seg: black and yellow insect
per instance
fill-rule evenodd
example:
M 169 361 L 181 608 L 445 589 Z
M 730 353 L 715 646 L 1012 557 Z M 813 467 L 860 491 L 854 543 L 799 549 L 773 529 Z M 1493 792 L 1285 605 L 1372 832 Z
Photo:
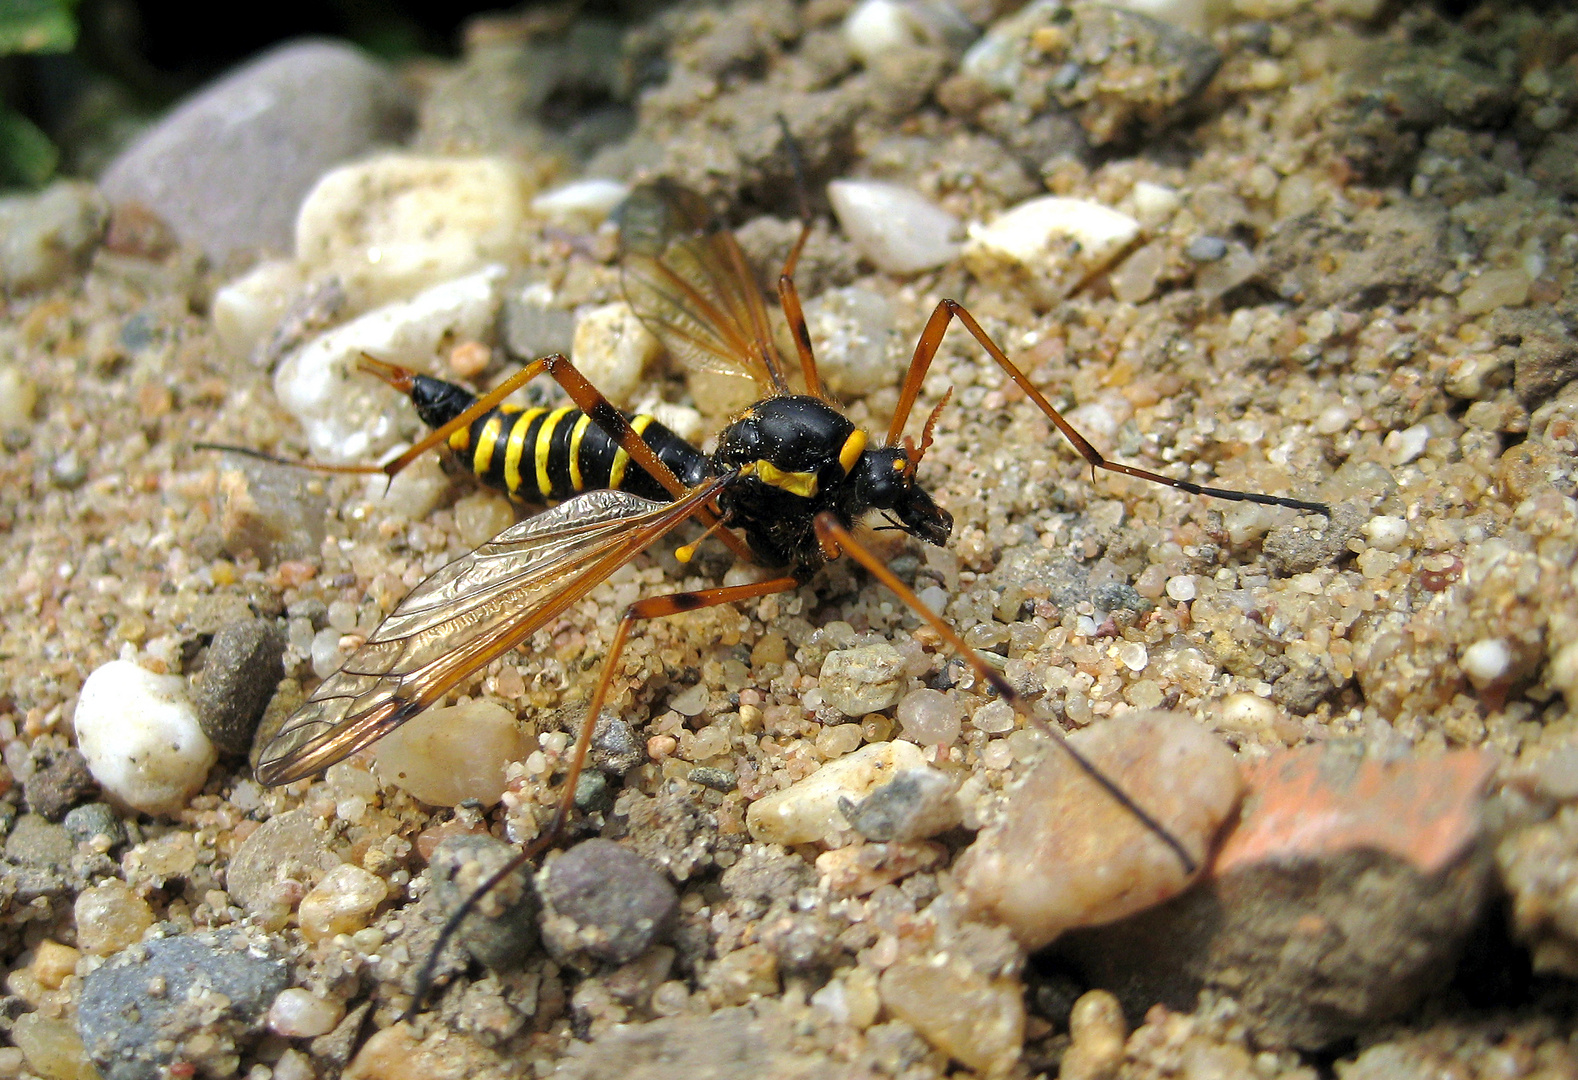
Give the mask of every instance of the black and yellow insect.
M 949 323 L 956 318 L 1092 465 L 1200 494 L 1326 513 L 1326 506 L 1297 499 L 1205 487 L 1106 460 L 1061 416 L 963 308 L 949 299 L 939 302 L 918 342 L 887 432 L 877 437 L 854 426 L 822 387 L 792 277 L 806 230 L 779 276 L 779 296 L 795 334 L 803 392 L 794 392 L 770 331 L 765 304 L 735 240 L 694 193 L 661 183 L 636 190 L 622 213 L 623 277 L 626 298 L 677 359 L 694 367 L 753 378 L 762 398 L 727 424 L 710 456 L 648 417 L 622 415 L 561 355 L 539 359 L 480 399 L 460 387 L 372 360 L 369 369 L 409 394 L 433 433 L 385 468 L 392 473 L 431 447 L 444 445 L 482 479 L 519 499 L 559 504 L 518 523 L 421 583 L 266 744 L 257 771 L 263 783 L 282 784 L 311 775 L 357 751 L 443 698 L 460 680 L 515 648 L 619 568 L 687 520 L 697 519 L 737 553 L 785 571 L 764 581 L 649 597 L 629 605 L 614 634 L 568 766 L 554 822 L 497 879 L 553 842 L 565 824 L 589 741 L 632 628 L 639 621 L 797 588 L 827 561 L 848 554 L 897 595 L 1033 725 L 1041 726 L 1016 690 L 852 534 L 869 512 L 930 545 L 946 544 L 953 522 L 916 478 L 943 400 L 930 415 L 919 446 L 904 435 L 911 411 Z M 502 403 L 508 393 L 544 372 L 564 387 L 574 406 L 522 411 Z M 1080 766 L 1169 845 L 1192 873 L 1196 861 L 1175 838 L 1066 744 L 1057 742 Z

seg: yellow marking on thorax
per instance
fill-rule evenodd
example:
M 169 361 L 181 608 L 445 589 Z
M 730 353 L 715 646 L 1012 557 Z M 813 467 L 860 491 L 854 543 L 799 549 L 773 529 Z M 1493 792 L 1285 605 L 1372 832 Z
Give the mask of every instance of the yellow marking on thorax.
M 617 452 L 609 474 L 608 487 L 615 490 L 620 487 L 630 460 L 629 454 L 621 446 Z M 630 425 L 637 435 L 641 435 L 654 420 L 653 416 L 642 414 L 632 418 Z
M 784 472 L 765 460 L 758 460 L 755 464 L 755 475 L 764 483 L 807 499 L 814 497 L 818 489 L 817 474 L 809 472 Z
M 549 455 L 553 433 L 558 424 L 570 413 L 576 411 L 572 405 L 555 409 L 543 422 L 539 429 L 534 448 L 536 475 L 539 492 L 545 498 L 550 496 L 552 489 L 551 480 L 548 473 Z
M 591 422 L 591 417 L 587 414 L 583 414 L 572 429 L 569 446 L 571 487 L 577 492 L 585 490 L 584 482 L 579 463 L 579 455 L 583 437 Z
M 506 489 L 511 496 L 519 494 L 522 481 L 520 470 L 520 461 L 524 451 L 525 437 L 530 426 L 536 417 L 546 410 L 542 408 L 534 408 L 519 415 L 515 420 L 507 443 L 504 467 L 504 476 Z
M 478 436 L 472 463 L 474 473 L 480 477 L 486 474 L 494 456 L 496 444 L 502 428 L 503 417 L 495 413 L 486 420 Z
M 851 473 L 868 443 L 868 435 L 862 430 L 856 428 L 845 441 L 839 455 L 839 461 L 846 475 Z

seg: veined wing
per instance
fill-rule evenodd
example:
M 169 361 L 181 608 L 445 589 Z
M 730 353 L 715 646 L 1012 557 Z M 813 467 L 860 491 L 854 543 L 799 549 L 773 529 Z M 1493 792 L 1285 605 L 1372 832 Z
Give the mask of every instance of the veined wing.
M 438 701 L 461 679 L 517 646 L 620 567 L 686 519 L 730 480 L 721 476 L 696 487 L 674 503 L 653 502 L 616 490 L 589 491 L 505 530 L 473 552 L 450 563 L 417 586 L 358 649 L 274 735 L 259 759 L 258 780 L 274 786 L 309 776 L 363 748 Z
M 672 183 L 660 182 L 633 190 L 620 212 L 622 277 L 625 296 L 636 313 L 676 358 L 691 368 L 752 378 L 764 395 L 789 392 L 776 349 L 761 292 L 733 234 L 714 217 L 700 195 Z

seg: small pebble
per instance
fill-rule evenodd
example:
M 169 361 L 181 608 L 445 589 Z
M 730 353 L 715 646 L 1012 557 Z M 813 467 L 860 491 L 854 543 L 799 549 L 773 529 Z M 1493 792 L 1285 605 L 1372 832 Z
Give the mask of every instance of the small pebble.
M 1505 307 L 1519 307 L 1527 302 L 1531 283 L 1529 275 L 1520 269 L 1503 269 L 1499 270 L 1489 270 L 1470 280 L 1457 299 L 1459 311 L 1470 316 L 1484 314 Z
M 595 724 L 590 750 L 590 760 L 600 770 L 611 776 L 621 776 L 645 763 L 646 757 L 631 727 L 625 720 L 605 716 L 599 718 Z
M 815 864 L 824 890 L 835 898 L 864 896 L 914 873 L 936 867 L 946 856 L 946 850 L 940 844 L 924 842 L 856 844 L 826 852 L 818 856 Z
M 960 221 L 914 190 L 886 182 L 848 179 L 829 182 L 828 195 L 841 227 L 862 256 L 884 272 L 903 276 L 946 264 L 958 256 Z
M 96 1080 L 97 1075 L 85 1052 L 81 1039 L 70 1021 L 48 1017 L 37 1011 L 16 1017 L 9 1035 L 25 1059 L 28 1069 L 46 1080 Z
M 1512 653 L 1506 642 L 1499 638 L 1489 638 L 1476 641 L 1464 649 L 1459 659 L 1459 666 L 1476 689 L 1482 690 L 1504 679 L 1510 670 L 1512 662 Z
M 110 956 L 140 940 L 145 932 L 154 922 L 153 910 L 139 894 L 124 882 L 116 879 L 109 879 L 81 892 L 76 898 L 74 912 L 78 944 L 87 953 L 97 956 Z
M 992 734 L 1003 734 L 1013 730 L 1017 725 L 1017 715 L 1011 706 L 1000 700 L 994 700 L 986 703 L 977 708 L 971 718 L 971 724 L 976 730 Z
M 1070 1045 L 1064 1056 L 1058 1080 L 1107 1080 L 1114 1075 L 1123 1061 L 1127 1026 L 1121 1005 L 1113 994 L 1104 990 L 1089 990 L 1077 999 L 1069 1017 Z
M 577 369 L 612 402 L 627 409 L 645 384 L 644 371 L 664 353 L 662 344 L 625 301 L 619 301 L 594 308 L 581 314 L 575 326 L 571 358 Z
M 1203 235 L 1196 237 L 1190 241 L 1185 250 L 1187 257 L 1196 262 L 1203 263 L 1215 262 L 1223 258 L 1227 253 L 1227 242 L 1217 236 Z
M 345 1012 L 343 1003 L 334 999 L 327 999 L 301 988 L 288 988 L 277 995 L 268 1011 L 267 1022 L 269 1028 L 274 1034 L 287 1038 L 307 1038 L 325 1034 L 334 1029 Z
M 824 703 L 850 717 L 858 717 L 883 710 L 897 703 L 904 692 L 905 658 L 895 647 L 886 642 L 828 653 L 820 670 L 818 684 Z
M 962 253 L 967 266 L 984 283 L 1024 289 L 1039 303 L 1054 302 L 1070 294 L 1094 274 L 1108 267 L 1134 240 L 1140 231 L 1139 221 L 1119 211 L 1089 200 L 1049 196 L 1034 198 L 1008 210 L 988 224 L 972 224 Z
M 545 946 L 561 961 L 581 955 L 612 964 L 625 964 L 635 959 L 668 933 L 678 910 L 678 894 L 666 876 L 648 860 L 612 841 L 592 838 L 550 859 L 538 877 L 538 889 L 543 901 L 541 928 Z
M 1406 520 L 1399 517 L 1387 515 L 1376 515 L 1368 520 L 1363 527 L 1367 540 L 1371 546 L 1384 551 L 1394 551 L 1403 543 L 1407 536 L 1408 528 Z
M 228 355 L 237 360 L 247 360 L 267 342 L 300 294 L 305 283 L 301 268 L 293 259 L 264 260 L 245 274 L 225 284 L 216 291 L 210 305 L 210 316 L 215 332 Z
M 958 787 L 955 780 L 939 769 L 929 768 L 904 769 L 857 803 L 845 798 L 840 801 L 840 810 L 852 828 L 870 841 L 910 841 L 930 838 L 960 823 L 960 810 L 955 797 Z
M 958 739 L 962 731 L 962 705 L 942 692 L 927 688 L 918 688 L 905 695 L 899 702 L 895 714 L 905 739 L 923 746 L 951 747 Z
M 29 809 L 52 821 L 62 821 L 74 804 L 97 793 L 98 788 L 81 753 L 76 748 L 68 748 L 53 757 L 24 781 L 23 790 Z
M 983 831 L 956 864 L 955 871 L 972 907 L 999 919 L 1027 949 L 1043 947 L 1069 928 L 1110 922 L 1176 895 L 1196 876 L 1218 828 L 1236 806 L 1243 786 L 1231 750 L 1190 718 L 1163 712 L 1133 712 L 1072 734 L 1068 741 L 1187 849 L 1195 868 L 1187 870 L 1174 850 L 1091 779 L 1060 748 L 1051 747 L 1010 794 L 999 823 Z
M 492 969 L 501 971 L 519 967 L 537 943 L 538 898 L 528 868 L 519 868 L 480 900 L 458 929 L 455 939 L 479 962 Z M 452 916 L 463 903 L 518 854 L 518 849 L 484 833 L 451 836 L 438 845 L 429 863 L 434 884 L 434 896 L 445 913 Z
M 1406 429 L 1390 431 L 1383 442 L 1383 448 L 1391 465 L 1397 467 L 1410 463 L 1422 455 L 1426 449 L 1430 436 L 1430 429 L 1425 424 L 1417 424 Z
M 343 863 L 331 870 L 301 901 L 297 915 L 302 935 L 310 943 L 340 934 L 350 934 L 367 926 L 379 905 L 388 897 L 389 889 L 383 879 L 353 864 Z
M 1165 590 L 1168 597 L 1176 602 L 1186 602 L 1194 600 L 1197 594 L 1196 585 L 1192 575 L 1176 575 L 1167 581 Z
M 863 63 L 869 63 L 874 58 L 884 53 L 917 46 L 924 40 L 904 4 L 894 0 L 862 0 L 847 15 L 842 26 L 842 33 L 851 53 Z
M 932 957 L 903 959 L 884 970 L 879 982 L 881 1000 L 889 1013 L 914 1027 L 930 1044 L 967 1067 L 988 1074 L 1004 1074 L 1018 1061 L 1024 1036 L 1025 1015 L 1022 984 L 1017 978 L 989 978 L 977 971 L 964 960 L 944 953 Z
M 744 1005 L 755 999 L 775 995 L 780 989 L 777 956 L 761 944 L 750 944 L 721 956 L 705 973 L 703 984 L 712 1002 L 720 1008 Z
M 200 727 L 195 709 L 187 698 L 184 680 L 177 676 L 155 675 L 129 661 L 115 660 L 96 669 L 83 684 L 74 718 L 77 741 L 92 773 L 106 792 L 133 808 L 151 814 L 171 813 L 183 807 L 192 794 L 201 788 L 218 754 Z
M 126 842 L 126 834 L 124 826 L 112 807 L 104 803 L 94 802 L 73 808 L 65 814 L 62 824 L 77 842 L 91 842 L 100 837 L 104 838 L 106 852 Z
M 0 364 L 0 429 L 8 430 L 24 428 L 31 424 L 37 401 L 37 387 L 18 366 Z
M 503 797 L 508 764 L 524 759 L 530 749 L 513 712 L 494 701 L 478 700 L 462 705 L 428 710 L 383 738 L 376 746 L 376 773 L 386 782 L 395 784 L 424 802 L 438 806 L 455 806 L 471 798 L 491 807 Z
M 58 989 L 67 977 L 75 973 L 76 964 L 81 954 L 77 949 L 46 939 L 37 944 L 32 962 L 28 966 L 28 972 L 38 984 L 48 990 Z
M 279 626 L 272 620 L 256 619 L 226 624 L 215 633 L 203 670 L 194 681 L 192 690 L 200 727 L 220 752 L 240 755 L 248 752 L 258 723 L 284 673 L 283 658 L 286 640 Z
M 841 799 L 857 802 L 903 770 L 927 767 L 924 754 L 914 743 L 895 741 L 869 744 L 854 753 L 827 764 L 786 789 L 772 793 L 751 804 L 746 815 L 748 830 L 758 842 L 791 845 L 818 841 L 831 832 L 849 827 L 840 810 Z
M 548 190 L 534 197 L 530 205 L 532 212 L 555 222 L 592 230 L 603 221 L 628 197 L 630 190 L 628 185 L 619 181 L 601 178 L 589 178 L 568 183 Z

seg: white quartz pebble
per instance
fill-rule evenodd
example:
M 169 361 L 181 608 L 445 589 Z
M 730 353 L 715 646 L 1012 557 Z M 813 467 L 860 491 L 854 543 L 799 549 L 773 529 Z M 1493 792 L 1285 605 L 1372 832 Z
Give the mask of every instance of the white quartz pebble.
M 452 806 L 473 798 L 488 807 L 497 803 L 503 795 L 506 766 L 524 758 L 529 750 L 514 713 L 493 701 L 474 701 L 463 705 L 428 710 L 386 736 L 377 745 L 376 771 L 380 778 L 401 788 L 429 805 Z
M 336 1000 L 323 998 L 303 988 L 288 988 L 277 995 L 268 1011 L 267 1022 L 271 1032 L 287 1038 L 314 1037 L 325 1034 L 333 1029 L 345 1012 L 343 1004 Z
M 925 40 L 923 34 L 905 5 L 897 0 L 862 0 L 847 15 L 842 27 L 843 38 L 851 53 L 863 63 L 870 63 L 873 58 L 890 51 L 917 46 Z
M 449 342 L 482 339 L 491 329 L 499 311 L 505 269 L 492 265 L 480 271 L 440 284 L 407 301 L 386 305 L 326 333 L 286 357 L 275 374 L 274 389 L 282 405 L 305 427 L 312 458 L 332 463 L 363 459 L 389 448 L 396 437 L 398 417 L 409 415 L 409 405 L 375 378 L 354 370 L 363 353 L 388 362 L 429 371 L 441 346 Z
M 1479 689 L 1483 689 L 1505 678 L 1510 670 L 1512 663 L 1512 653 L 1506 642 L 1499 638 L 1484 638 L 1473 643 L 1463 650 L 1459 660 L 1459 666 L 1472 684 Z
M 201 788 L 218 754 L 198 723 L 195 709 L 187 696 L 185 682 L 179 676 L 154 674 L 129 661 L 116 659 L 94 670 L 83 684 L 74 718 L 78 745 L 92 774 L 107 793 L 134 809 L 153 814 L 172 813 L 185 805 L 189 797 Z
M 862 255 L 882 271 L 895 274 L 911 274 L 942 265 L 954 259 L 959 251 L 958 237 L 960 226 L 959 220 L 914 190 L 890 183 L 865 180 L 835 180 L 828 185 L 828 194 L 841 227 Z
M 1195 872 L 1187 871 L 1177 852 L 1079 767 L 1060 749 L 1050 747 L 1009 795 L 999 823 L 983 831 L 954 867 L 970 906 L 1001 921 L 1026 949 L 1039 949 L 1070 928 L 1106 924 L 1167 899 L 1186 887 L 1204 863 L 1212 838 L 1240 800 L 1242 780 L 1230 749 L 1188 716 L 1162 712 L 1133 712 L 1071 734 L 1067 740 L 1188 851 Z
M 610 213 L 629 196 L 630 186 L 619 181 L 602 178 L 591 178 L 571 182 L 551 189 L 536 196 L 530 204 L 532 211 L 553 221 L 573 225 L 594 227 L 607 218 Z
M 343 282 L 354 310 L 409 297 L 424 289 L 469 273 L 493 262 L 511 260 L 523 250 L 530 184 L 517 163 L 501 158 L 443 158 L 394 153 L 343 166 L 324 175 L 303 202 L 295 226 L 296 257 L 309 274 L 334 273 Z
M 236 359 L 246 359 L 270 336 L 305 283 L 300 266 L 292 260 L 275 259 L 264 261 L 242 276 L 221 287 L 214 295 L 210 311 L 216 333 L 229 356 Z
M 983 283 L 1024 290 L 1039 303 L 1052 303 L 1071 294 L 1090 277 L 1105 268 L 1137 238 L 1140 224 L 1131 216 L 1090 200 L 1051 196 L 1028 199 L 986 224 L 971 224 L 962 253 L 967 266 Z
M 923 750 L 909 742 L 894 741 L 867 745 L 856 752 L 822 766 L 815 773 L 781 791 L 775 792 L 751 804 L 747 812 L 747 827 L 758 842 L 792 845 L 815 841 L 849 825 L 839 810 L 841 798 L 857 802 L 903 770 L 926 767 Z

